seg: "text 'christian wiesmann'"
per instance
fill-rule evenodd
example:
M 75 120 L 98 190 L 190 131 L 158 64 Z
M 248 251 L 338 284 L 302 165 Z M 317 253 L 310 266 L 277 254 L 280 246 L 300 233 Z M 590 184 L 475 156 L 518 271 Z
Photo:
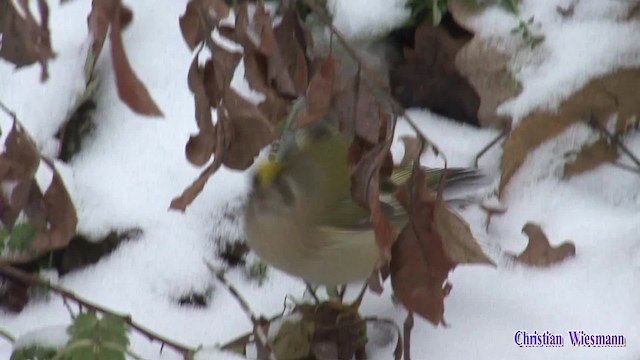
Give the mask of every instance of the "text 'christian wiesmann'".
M 624 335 L 616 334 L 590 334 L 583 331 L 568 331 L 568 335 L 569 343 L 566 344 L 576 347 L 626 347 L 626 339 Z M 529 332 L 523 330 L 515 331 L 514 338 L 515 344 L 521 347 L 564 347 L 566 342 L 564 336 L 560 334 L 553 334 L 548 331 L 539 334 L 537 331 Z

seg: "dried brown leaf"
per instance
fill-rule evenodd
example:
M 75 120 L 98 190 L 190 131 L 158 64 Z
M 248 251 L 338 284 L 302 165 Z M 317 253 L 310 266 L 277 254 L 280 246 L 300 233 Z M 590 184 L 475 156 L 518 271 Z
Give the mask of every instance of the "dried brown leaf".
M 188 82 L 190 90 L 193 92 L 195 105 L 195 118 L 200 132 L 196 135 L 191 137 L 187 143 L 185 151 L 187 159 L 194 165 L 201 166 L 205 164 L 210 158 L 213 153 L 215 142 L 215 131 L 212 118 L 210 103 L 206 91 L 203 77 L 204 73 L 203 69 L 198 66 L 198 55 L 196 55 L 190 67 L 188 74 Z
M 226 109 L 228 117 L 219 118 L 223 125 L 225 133 L 231 134 L 225 137 L 225 148 L 223 156 L 223 164 L 228 167 L 234 169 L 243 170 L 249 167 L 261 149 L 275 140 L 275 130 L 268 120 L 255 105 L 244 98 L 231 88 L 226 90 L 223 100 L 224 108 Z M 217 152 L 215 156 L 220 156 Z
M 186 7 L 185 12 L 180 18 L 179 22 L 182 34 L 185 41 L 192 51 L 198 44 L 202 42 L 207 35 L 205 29 L 207 27 L 213 27 L 218 25 L 220 20 L 226 18 L 229 13 L 229 7 L 223 0 L 190 0 Z M 206 27 L 203 28 L 202 20 L 207 22 Z
M 309 65 L 307 61 L 306 54 L 307 47 L 310 42 L 311 37 L 308 31 L 302 24 L 300 19 L 295 9 L 291 8 L 286 10 L 279 24 L 273 30 L 274 37 L 282 58 L 283 64 L 293 83 L 294 94 L 300 95 L 304 93 L 309 83 Z M 324 69 L 326 77 L 328 69 Z
M 477 124 L 477 114 L 480 102 L 480 98 L 468 81 L 459 72 L 455 66 L 455 58 L 457 53 L 469 37 L 454 37 L 441 26 L 433 26 L 430 20 L 426 20 L 416 28 L 414 36 L 414 49 L 405 49 L 405 61 L 390 72 L 391 94 L 405 107 L 417 107 L 428 108 L 437 113 L 448 117 L 472 124 Z
M 461 75 L 465 77 L 473 87 L 480 98 L 480 103 L 477 116 L 481 126 L 487 126 L 505 129 L 510 125 L 508 116 L 500 115 L 496 111 L 499 105 L 512 96 L 516 95 L 516 88 L 515 81 L 509 69 L 510 56 L 487 43 L 484 39 L 476 36 L 457 53 L 455 60 L 456 66 Z
M 606 162 L 614 162 L 618 157 L 618 150 L 616 145 L 608 142 L 604 137 L 591 144 L 583 146 L 578 153 L 575 159 L 565 164 L 563 175 L 566 179 L 567 178 L 580 174 L 595 168 Z
M 562 133 L 569 127 L 578 122 L 592 119 L 598 122 L 601 126 L 605 126 L 610 117 L 617 113 L 616 134 L 626 128 L 633 118 L 640 115 L 640 69 L 621 69 L 591 81 L 581 89 L 562 102 L 557 110 L 551 111 L 537 111 L 522 119 L 510 133 L 504 144 L 504 152 L 502 160 L 502 173 L 499 189 L 500 197 L 504 194 L 505 189 L 512 177 L 524 162 L 529 153 L 548 140 L 556 137 Z
M 297 127 L 305 127 L 310 125 L 323 118 L 327 113 L 331 104 L 333 92 L 333 85 L 335 74 L 335 62 L 331 56 L 327 56 L 321 63 L 318 69 L 310 81 L 306 93 L 306 106 L 297 118 L 296 123 Z
M 416 186 L 412 184 L 424 184 L 426 180 L 424 172 L 419 170 L 419 165 L 417 161 L 413 169 L 417 172 L 408 184 L 401 187 L 397 194 L 398 199 L 408 211 L 411 221 L 404 227 L 393 246 L 390 266 L 391 282 L 395 295 L 408 310 L 416 313 L 436 325 L 443 323 L 444 310 L 445 284 L 449 272 L 457 265 L 448 255 L 443 244 L 443 240 L 434 224 L 436 213 L 436 197 L 424 186 Z
M 16 257 L 13 261 L 29 261 L 40 255 L 47 253 L 54 250 L 66 247 L 74 235 L 78 220 L 74 205 L 67 191 L 63 181 L 51 162 L 44 160 L 53 172 L 53 178 L 51 183 L 44 193 L 41 206 L 45 211 L 44 216 L 46 220 L 46 227 L 37 234 L 31 245 L 34 252 Z M 33 217 L 32 213 L 29 217 Z
M 47 4 L 44 0 L 38 0 L 38 8 L 40 15 L 41 23 L 38 24 L 29 7 L 27 1 L 6 1 L 0 5 L 2 12 L 0 26 L 0 34 L 2 37 L 2 46 L 0 46 L 0 57 L 12 63 L 18 68 L 38 62 L 41 66 L 41 81 L 45 81 L 48 77 L 47 62 L 55 56 L 51 46 L 50 32 L 48 26 L 49 10 Z M 24 13 L 24 17 L 20 15 Z
M 436 202 L 435 215 L 435 226 L 443 242 L 448 257 L 457 264 L 472 263 L 496 265 L 490 258 L 489 259 L 478 244 L 471 231 L 468 223 L 456 213 L 448 208 L 441 196 Z
M 138 78 L 131 67 L 127 58 L 122 41 L 120 17 L 114 15 L 111 25 L 111 31 L 110 35 L 111 45 L 111 53 L 115 75 L 117 89 L 120 99 L 126 104 L 135 112 L 143 115 L 156 116 L 163 116 L 162 112 L 154 102 L 144 84 Z M 120 4 L 116 6 L 116 13 L 119 14 Z
M 327 116 L 328 121 L 338 127 L 342 133 L 351 136 L 357 136 L 371 144 L 377 144 L 381 138 L 381 134 L 380 130 L 390 118 L 381 105 L 378 96 L 372 88 L 368 86 L 361 85 L 357 75 L 346 81 L 346 85 L 342 88 L 337 90 L 332 99 L 332 103 Z M 382 92 L 388 89 L 381 89 Z
M 199 1 L 195 0 L 192 0 L 187 3 L 184 14 L 179 19 L 179 23 L 182 35 L 189 48 L 192 50 L 204 39 L 204 35 L 200 21 L 199 5 Z
M 2 210 L 0 217 L 4 226 L 8 229 L 12 229 L 18 216 L 27 203 L 34 180 L 33 178 L 38 168 L 40 161 L 40 156 L 35 144 L 30 137 L 23 129 L 20 125 L 15 122 L 7 137 L 4 144 L 5 150 L 0 156 L 0 182 L 7 190 L 3 191 L 0 197 L 0 205 Z
M 206 90 L 206 94 L 209 99 L 210 106 L 215 107 L 219 105 L 223 95 L 226 90 L 230 85 L 236 68 L 242 58 L 242 54 L 237 52 L 232 52 L 225 49 L 213 41 L 208 45 L 212 53 L 212 58 L 205 63 L 204 72 L 204 85 Z
M 383 211 L 380 199 L 380 176 L 382 169 L 390 154 L 390 147 L 393 139 L 388 139 L 373 147 L 372 149 L 362 155 L 352 171 L 351 180 L 351 191 L 353 199 L 362 206 L 370 211 L 370 221 L 373 227 L 383 263 L 389 260 L 391 249 L 396 237 L 389 221 Z M 350 149 L 349 157 L 353 157 L 354 150 Z
M 525 250 L 519 255 L 514 257 L 516 261 L 529 265 L 539 267 L 546 267 L 562 261 L 567 258 L 575 256 L 576 251 L 575 246 L 571 241 L 566 241 L 555 247 L 551 246 L 547 237 L 540 226 L 534 223 L 529 222 L 523 227 L 522 232 L 526 234 L 529 238 L 528 244 Z
M 423 147 L 420 140 L 414 136 L 403 136 L 399 139 L 403 142 L 404 148 L 404 152 L 403 157 L 400 164 L 404 166 L 410 165 L 420 158 Z

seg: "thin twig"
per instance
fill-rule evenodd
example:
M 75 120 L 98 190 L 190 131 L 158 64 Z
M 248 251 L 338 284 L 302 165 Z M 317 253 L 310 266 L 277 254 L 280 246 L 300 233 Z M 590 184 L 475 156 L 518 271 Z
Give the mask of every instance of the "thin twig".
M 589 125 L 596 129 L 600 131 L 613 143 L 632 160 L 640 170 L 640 161 L 633 152 L 629 150 L 623 142 L 619 140 L 617 136 L 613 135 L 610 131 L 597 122 L 597 120 L 592 116 L 589 120 Z
M 4 111 L 7 114 L 12 117 L 13 120 L 16 121 L 17 117 L 16 113 L 14 112 L 1 101 L 0 102 L 0 110 Z
M 267 335 L 264 331 L 261 320 L 254 314 L 246 300 L 241 295 L 237 289 L 233 285 L 229 283 L 221 270 L 216 268 L 209 262 L 205 259 L 205 263 L 208 268 L 227 289 L 236 300 L 243 311 L 251 321 L 253 325 L 256 337 L 262 347 L 263 346 L 269 353 L 269 360 L 277 360 L 277 359 L 269 343 Z
M 68 290 L 32 274 L 28 273 L 16 268 L 5 262 L 0 262 L 0 274 L 10 277 L 26 284 L 43 287 L 60 295 L 65 300 L 69 300 L 78 304 L 81 308 L 85 308 L 89 310 L 122 318 L 128 326 L 144 336 L 150 341 L 158 341 L 164 346 L 171 348 L 182 355 L 186 359 L 192 359 L 197 350 L 162 336 L 133 321 L 130 315 L 125 315 L 117 313 L 112 310 L 83 298 Z
M 474 165 L 477 169 L 478 167 L 479 159 L 483 156 L 494 146 L 507 135 L 508 131 L 507 130 L 503 130 L 502 132 L 489 143 L 477 154 L 475 158 Z
M 63 298 L 63 304 L 66 308 L 68 311 L 71 318 L 71 319 L 75 321 L 76 317 L 76 315 L 73 311 L 73 310 L 70 305 L 67 299 L 65 298 Z
M 409 311 L 406 318 L 403 326 L 404 350 L 404 360 L 411 360 L 410 348 L 411 340 L 411 334 L 414 324 L 413 312 Z
M 631 172 L 637 175 L 640 175 L 640 169 L 639 169 L 636 167 L 630 166 L 626 164 L 624 164 L 618 161 L 616 161 L 611 163 L 612 165 L 621 169 L 624 170 Z

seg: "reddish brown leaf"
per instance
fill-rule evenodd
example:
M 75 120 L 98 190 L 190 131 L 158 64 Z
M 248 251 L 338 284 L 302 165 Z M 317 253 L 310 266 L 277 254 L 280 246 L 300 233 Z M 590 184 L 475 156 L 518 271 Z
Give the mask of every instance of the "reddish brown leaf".
M 446 253 L 442 238 L 435 225 L 436 207 L 436 197 L 424 186 L 426 174 L 420 170 L 418 161 L 414 167 L 415 174 L 409 183 L 401 188 L 397 195 L 398 199 L 409 212 L 410 221 L 404 228 L 393 246 L 390 266 L 392 287 L 396 296 L 409 311 L 415 312 L 436 325 L 443 322 L 445 289 L 445 283 L 449 272 L 457 265 Z
M 220 20 L 226 18 L 229 13 L 229 9 L 225 2 L 221 0 L 190 0 L 186 7 L 185 12 L 180 18 L 179 22 L 182 34 L 185 41 L 192 51 L 208 34 L 207 34 L 201 20 L 207 21 L 206 28 L 212 28 L 218 25 Z
M 225 137 L 225 149 L 223 157 L 223 164 L 229 168 L 243 170 L 249 167 L 261 149 L 275 140 L 275 132 L 268 120 L 260 111 L 256 106 L 241 96 L 234 89 L 228 89 L 225 93 L 223 101 L 228 117 L 219 118 L 224 127 L 225 133 L 230 133 L 231 135 Z M 220 155 L 216 152 L 216 156 Z
M 245 52 L 244 56 L 245 76 L 251 88 L 265 95 L 266 99 L 258 107 L 268 118 L 271 124 L 275 124 L 288 114 L 290 103 L 289 98 L 284 97 L 279 94 L 272 88 L 268 85 L 267 74 L 267 63 L 265 57 L 256 52 Z
M 329 109 L 331 102 L 333 91 L 333 83 L 335 75 L 335 64 L 331 56 L 327 56 L 321 63 L 318 69 L 310 81 L 306 93 L 306 106 L 297 118 L 296 123 L 297 127 L 305 127 L 311 125 L 325 116 Z
M 377 144 L 380 140 L 380 130 L 389 119 L 389 115 L 383 110 L 377 97 L 371 87 L 359 84 L 359 80 L 357 76 L 350 79 L 345 87 L 337 91 L 333 97 L 333 101 L 327 115 L 328 121 L 336 125 L 344 133 L 350 135 L 356 135 L 361 138 L 372 144 Z
M 51 47 L 50 34 L 48 27 L 49 10 L 45 0 L 38 0 L 38 6 L 41 22 L 39 25 L 31 12 L 27 1 L 5 1 L 0 4 L 0 34 L 2 37 L 2 46 L 0 46 L 0 57 L 14 64 L 18 68 L 38 62 L 41 66 L 41 81 L 47 80 L 48 76 L 47 62 L 55 56 Z M 20 15 L 24 13 L 24 17 Z M 15 8 L 18 6 L 19 10 Z
M 92 0 L 92 8 L 88 18 L 89 31 L 92 37 L 91 57 L 91 68 L 93 68 L 103 47 L 104 41 L 106 38 L 107 33 L 115 12 L 116 4 L 120 2 L 119 0 Z M 121 6 L 121 10 L 127 7 Z
M 115 15 L 112 22 L 110 37 L 111 43 L 111 50 L 118 94 L 121 100 L 131 108 L 134 112 L 145 115 L 154 116 L 163 116 L 162 112 L 154 102 L 144 84 L 138 78 L 131 67 L 127 58 L 122 41 L 120 17 Z M 120 6 L 118 3 L 116 13 L 119 13 Z
M 204 74 L 204 84 L 209 102 L 212 107 L 217 107 L 219 104 L 225 91 L 229 87 L 233 77 L 234 72 L 242 57 L 242 53 L 232 52 L 228 51 L 212 41 L 208 46 L 212 52 L 212 58 L 205 63 Z
M 190 90 L 193 92 L 195 105 L 195 118 L 200 131 L 197 135 L 191 136 L 186 146 L 185 152 L 188 160 L 194 165 L 201 166 L 205 164 L 210 158 L 213 153 L 215 142 L 215 132 L 212 119 L 210 103 L 206 93 L 203 78 L 203 70 L 198 65 L 198 55 L 196 55 L 191 65 L 188 75 L 188 82 Z
M 75 234 L 78 218 L 73 203 L 59 174 L 48 160 L 44 160 L 53 172 L 53 178 L 51 183 L 47 189 L 45 189 L 44 195 L 41 199 L 41 204 L 38 208 L 44 210 L 44 213 L 38 216 L 44 216 L 46 221 L 46 225 L 36 236 L 31 245 L 33 252 L 15 255 L 12 261 L 30 261 L 38 256 L 54 250 L 66 247 Z M 29 210 L 29 218 L 38 217 L 33 213 L 34 208 Z
M 199 5 L 199 1 L 195 0 L 190 0 L 187 5 L 184 13 L 179 19 L 179 23 L 182 35 L 185 41 L 192 51 L 199 43 L 203 41 L 204 35 L 200 21 Z
M 395 235 L 388 220 L 383 212 L 380 200 L 380 171 L 386 160 L 390 151 L 391 139 L 380 143 L 363 155 L 353 169 L 351 179 L 351 190 L 353 199 L 362 206 L 370 211 L 370 220 L 374 228 L 377 243 L 380 250 L 381 258 L 385 263 L 388 260 L 391 252 L 391 247 L 395 240 Z
M 566 241 L 555 247 L 551 246 L 547 237 L 540 226 L 534 223 L 529 222 L 523 227 L 522 232 L 528 236 L 529 240 L 527 247 L 520 255 L 516 256 L 512 255 L 519 262 L 529 265 L 539 267 L 546 267 L 562 261 L 567 258 L 575 256 L 576 251 L 575 246 L 571 241 Z
M 307 47 L 311 40 L 310 35 L 303 25 L 296 11 L 292 7 L 284 13 L 281 21 L 273 30 L 274 36 L 284 64 L 285 68 L 293 82 L 294 90 L 295 94 L 300 95 L 306 91 L 309 81 L 309 65 L 307 61 L 306 54 Z
M 29 135 L 24 131 L 20 125 L 14 122 L 14 124 L 4 143 L 5 151 L 0 156 L 0 182 L 5 190 L 0 195 L 0 205 L 1 207 L 0 218 L 4 227 L 10 229 L 14 226 L 16 219 L 27 203 L 32 186 L 34 182 L 33 178 L 39 165 L 40 160 L 40 156 L 34 143 Z
M 216 136 L 214 153 L 219 155 L 214 157 L 213 161 L 188 188 L 184 190 L 182 194 L 171 201 L 170 208 L 184 212 L 187 206 L 191 204 L 203 189 L 210 176 L 212 176 L 219 168 L 222 164 L 222 156 L 220 156 L 224 150 L 225 141 L 223 132 L 217 126 L 215 132 Z M 218 115 L 218 121 L 220 121 L 220 115 Z M 218 114 L 220 114 L 220 109 L 219 107 Z

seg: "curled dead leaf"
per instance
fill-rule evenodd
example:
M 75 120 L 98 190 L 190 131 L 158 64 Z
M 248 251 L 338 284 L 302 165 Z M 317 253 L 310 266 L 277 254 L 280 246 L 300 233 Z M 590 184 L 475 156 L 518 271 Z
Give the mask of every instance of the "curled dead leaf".
M 523 226 L 522 232 L 528 236 L 529 240 L 527 247 L 519 256 L 512 255 L 516 261 L 529 265 L 539 267 L 546 267 L 562 261 L 570 257 L 574 257 L 576 252 L 575 245 L 570 241 L 566 241 L 555 247 L 551 246 L 547 237 L 541 227 L 537 224 L 529 222 Z
M 113 16 L 110 35 L 111 45 L 111 52 L 118 94 L 121 100 L 126 104 L 135 112 L 143 115 L 156 116 L 163 116 L 161 111 L 151 97 L 145 85 L 140 81 L 130 65 L 126 55 L 122 41 L 121 32 L 121 21 L 119 16 Z M 116 13 L 119 14 L 119 3 L 116 7 Z

